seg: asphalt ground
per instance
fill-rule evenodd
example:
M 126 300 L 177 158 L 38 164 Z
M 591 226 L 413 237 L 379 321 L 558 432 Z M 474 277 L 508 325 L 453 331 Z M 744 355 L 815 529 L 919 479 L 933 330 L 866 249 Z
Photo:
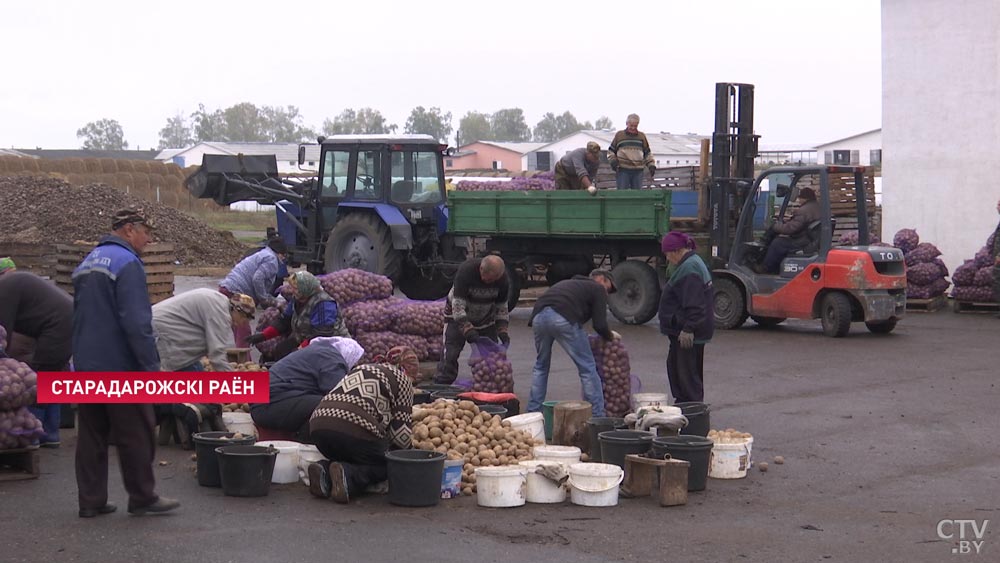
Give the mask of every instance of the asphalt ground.
M 116 514 L 88 520 L 78 519 L 73 464 L 75 431 L 64 429 L 62 449 L 41 451 L 42 475 L 38 480 L 0 482 L 0 561 L 167 561 L 171 562 L 342 561 L 735 561 L 1000 561 L 1000 437 L 997 412 L 1000 318 L 946 311 L 908 315 L 891 335 L 871 335 L 859 324 L 842 340 L 823 336 L 818 322 L 789 322 L 776 329 L 762 330 L 750 322 L 740 330 L 719 332 L 706 351 L 706 401 L 712 404 L 712 427 L 734 427 L 754 434 L 753 461 L 771 463 L 766 474 L 754 468 L 744 480 L 709 480 L 707 491 L 689 494 L 688 505 L 661 509 L 653 498 L 624 499 L 614 508 L 532 505 L 507 510 L 476 507 L 475 496 L 443 501 L 436 508 L 396 508 L 383 496 L 365 496 L 346 506 L 311 498 L 303 485 L 274 485 L 266 498 L 234 498 L 196 484 L 189 453 L 172 446 L 158 449 L 156 471 L 160 494 L 181 499 L 183 507 L 171 515 L 136 517 L 124 515 L 125 495 L 114 462 L 110 474 L 111 500 L 121 507 Z M 641 377 L 644 391 L 667 391 L 664 362 L 667 344 L 655 325 L 623 326 L 611 320 L 630 348 L 632 371 Z M 534 355 L 526 308 L 512 313 L 512 353 L 517 393 L 525 405 Z M 579 379 L 565 352 L 554 352 L 548 399 L 579 399 Z M 989 520 L 978 555 L 961 553 L 957 525 L 942 520 Z M 179 280 L 181 288 L 215 283 L 209 280 Z

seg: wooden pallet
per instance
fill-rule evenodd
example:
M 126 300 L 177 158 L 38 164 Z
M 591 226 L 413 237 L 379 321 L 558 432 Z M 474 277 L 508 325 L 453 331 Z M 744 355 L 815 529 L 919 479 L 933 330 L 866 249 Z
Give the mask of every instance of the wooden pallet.
M 1000 304 L 993 302 L 977 302 L 958 300 L 953 300 L 953 311 L 956 313 L 997 313 L 1000 309 Z
M 0 482 L 5 481 L 32 479 L 38 478 L 40 474 L 40 459 L 37 446 L 32 448 L 26 448 L 7 450 L 0 450 Z
M 174 265 L 175 255 L 173 243 L 155 243 L 147 246 L 141 255 L 146 273 L 147 289 L 152 305 L 173 296 L 174 291 Z M 65 245 L 59 244 L 54 246 L 55 257 L 54 280 L 58 286 L 62 288 L 72 295 L 74 291 L 72 280 L 72 273 L 79 264 L 93 248 L 95 244 L 83 244 Z
M 943 308 L 947 303 L 947 298 L 943 295 L 942 295 L 928 299 L 923 299 L 907 298 L 906 303 L 906 310 L 912 312 L 935 312 Z

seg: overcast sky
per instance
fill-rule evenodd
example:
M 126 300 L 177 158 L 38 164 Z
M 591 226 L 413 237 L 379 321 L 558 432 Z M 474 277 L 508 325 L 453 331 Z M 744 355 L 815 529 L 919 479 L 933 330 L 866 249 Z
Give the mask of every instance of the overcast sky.
M 104 117 L 120 121 L 131 148 L 154 148 L 166 119 L 179 112 L 190 115 L 201 102 L 212 110 L 240 103 L 298 106 L 306 124 L 316 127 L 346 108 L 374 107 L 402 129 L 411 108 L 437 106 L 452 113 L 454 128 L 465 111 L 521 107 L 531 128 L 545 112 L 571 111 L 581 122 L 606 115 L 620 128 L 629 112 L 639 113 L 643 131 L 712 132 L 714 82 L 748 82 L 756 85 L 755 129 L 765 145 L 824 142 L 881 127 L 880 3 L 876 0 L 804 1 L 597 1 L 383 2 L 141 2 L 92 0 L 4 3 L 0 34 L 4 70 L 0 90 L 0 147 L 78 148 L 77 128 Z

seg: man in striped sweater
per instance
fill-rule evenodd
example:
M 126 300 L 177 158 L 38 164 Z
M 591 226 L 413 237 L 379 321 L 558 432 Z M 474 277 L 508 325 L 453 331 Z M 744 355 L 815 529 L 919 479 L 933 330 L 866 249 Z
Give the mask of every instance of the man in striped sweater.
M 647 137 L 638 130 L 639 116 L 631 113 L 627 118 L 626 129 L 617 132 L 608 149 L 608 160 L 611 167 L 617 174 L 616 181 L 618 189 L 641 189 L 644 170 L 649 169 L 652 178 L 656 170 L 655 163 Z
M 330 462 L 313 463 L 309 467 L 310 490 L 316 497 L 331 498 L 338 503 L 346 503 L 372 485 L 387 479 L 387 464 L 385 456 L 387 449 L 407 449 L 411 447 L 413 390 L 412 382 L 418 375 L 419 365 L 416 353 L 410 347 L 400 346 L 388 351 L 384 358 L 378 358 L 376 363 L 357 366 L 340 381 L 320 402 L 309 421 L 310 439 Z

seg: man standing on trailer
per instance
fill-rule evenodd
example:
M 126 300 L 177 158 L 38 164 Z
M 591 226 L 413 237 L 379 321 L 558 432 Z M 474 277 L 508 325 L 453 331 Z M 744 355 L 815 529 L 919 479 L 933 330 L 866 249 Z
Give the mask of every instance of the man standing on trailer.
M 633 113 L 627 117 L 625 129 L 616 133 L 608 149 L 608 159 L 610 166 L 616 173 L 616 183 L 617 189 L 641 189 L 644 172 L 648 169 L 652 177 L 656 170 L 655 161 L 647 137 L 638 130 L 639 116 Z

